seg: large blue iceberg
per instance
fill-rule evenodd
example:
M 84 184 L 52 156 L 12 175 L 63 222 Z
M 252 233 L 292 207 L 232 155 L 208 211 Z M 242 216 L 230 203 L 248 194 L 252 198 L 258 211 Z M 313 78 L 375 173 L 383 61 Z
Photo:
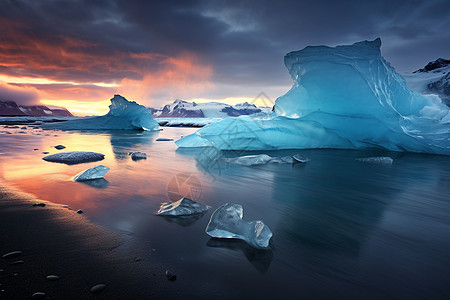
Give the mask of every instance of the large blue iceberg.
M 110 98 L 111 104 L 109 107 L 110 111 L 106 115 L 93 117 L 83 118 L 56 123 L 47 123 L 40 126 L 44 129 L 79 130 L 159 130 L 159 125 L 153 118 L 150 110 L 134 101 L 129 101 L 125 98 L 119 95 L 115 95 L 111 100 Z
M 356 149 L 372 147 L 377 147 L 395 151 L 404 151 L 450 155 L 450 116 L 449 109 L 437 96 L 426 96 L 409 90 L 404 80 L 382 56 L 380 50 L 381 42 L 379 38 L 373 41 L 364 41 L 349 45 L 333 47 L 319 46 L 309 46 L 302 50 L 289 53 L 285 56 L 284 62 L 294 81 L 294 85 L 287 93 L 276 100 L 274 111 L 271 115 L 244 116 L 236 118 L 229 118 L 217 123 L 209 125 L 175 142 L 179 147 L 197 147 L 212 146 L 222 150 L 248 150 L 330 148 Z

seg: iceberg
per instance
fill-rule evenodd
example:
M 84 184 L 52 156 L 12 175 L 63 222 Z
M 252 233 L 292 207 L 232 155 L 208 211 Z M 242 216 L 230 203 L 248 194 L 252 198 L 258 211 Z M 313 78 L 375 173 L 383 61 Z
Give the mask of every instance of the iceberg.
M 269 242 L 273 234 L 269 228 L 261 221 L 253 221 L 249 222 L 242 220 L 243 216 L 243 206 L 236 204 L 226 203 L 214 211 L 206 228 L 206 233 L 213 238 L 231 238 L 244 240 L 250 245 L 259 249 L 269 249 Z
M 379 38 L 372 41 L 363 41 L 354 44 L 334 47 L 320 46 L 309 46 L 302 50 L 289 53 L 284 58 L 285 64 L 294 82 L 293 86 L 287 93 L 276 100 L 273 114 L 266 116 L 243 116 L 228 119 L 203 127 L 196 132 L 176 141 L 177 147 L 199 147 L 212 146 L 222 150 L 263 150 L 323 148 L 356 149 L 375 147 L 389 150 L 450 155 L 450 117 L 449 108 L 437 97 L 423 95 L 409 90 L 404 80 L 382 56 L 380 51 L 381 41 Z
M 179 200 L 175 202 L 171 202 L 163 203 L 156 215 L 169 216 L 187 216 L 203 214 L 205 212 L 209 209 L 209 207 L 200 203 L 198 203 L 190 199 L 184 197 Z
M 98 165 L 100 166 L 95 166 L 87 169 L 81 172 L 74 176 L 73 180 L 76 181 L 82 181 L 99 179 L 103 178 L 106 173 L 110 170 L 110 168 L 102 165 Z
M 110 111 L 106 115 L 102 116 L 91 117 L 65 121 L 63 122 L 42 124 L 41 127 L 44 129 L 77 130 L 147 130 L 145 131 L 159 130 L 159 125 L 153 118 L 150 110 L 134 101 L 129 101 L 125 98 L 119 95 L 115 95 L 111 100 L 110 98 L 111 104 L 109 107 Z
M 105 155 L 100 153 L 93 152 L 77 151 L 73 151 L 69 152 L 63 152 L 50 155 L 41 158 L 46 161 L 53 162 L 69 164 L 76 164 L 96 161 L 103 160 Z

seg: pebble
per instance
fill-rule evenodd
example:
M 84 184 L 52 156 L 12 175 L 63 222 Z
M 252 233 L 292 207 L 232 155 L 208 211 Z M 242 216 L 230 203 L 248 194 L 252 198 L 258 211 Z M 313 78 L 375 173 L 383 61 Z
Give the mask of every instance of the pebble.
M 60 277 L 56 275 L 48 275 L 46 278 L 47 280 L 52 281 L 56 281 L 60 279 Z
M 67 148 L 66 147 L 62 145 L 58 145 L 54 147 L 54 148 L 59 150 Z
M 17 265 L 22 264 L 25 262 L 22 260 L 18 260 L 10 263 L 12 265 Z
M 46 297 L 46 293 L 44 292 L 38 292 L 34 293 L 31 297 L 33 299 L 44 299 Z
M 157 138 L 156 141 L 173 141 L 173 139 L 169 138 Z
M 104 284 L 98 284 L 96 285 L 92 287 L 91 286 L 90 292 L 94 294 L 97 294 L 103 291 L 106 287 L 106 285 Z
M 176 275 L 169 270 L 166 270 L 166 275 L 169 281 L 175 281 L 176 279 Z
M 44 203 L 36 203 L 31 206 L 38 207 L 44 207 L 47 205 Z
M 45 151 L 46 152 L 42 152 L 42 154 L 49 154 L 49 152 Z
M 22 251 L 14 251 L 3 255 L 2 258 L 6 259 L 13 258 L 20 256 L 22 253 Z
M 80 209 L 76 211 L 76 213 L 81 214 L 84 212 Z
M 38 148 L 34 148 L 36 149 L 32 149 L 35 151 L 40 150 Z

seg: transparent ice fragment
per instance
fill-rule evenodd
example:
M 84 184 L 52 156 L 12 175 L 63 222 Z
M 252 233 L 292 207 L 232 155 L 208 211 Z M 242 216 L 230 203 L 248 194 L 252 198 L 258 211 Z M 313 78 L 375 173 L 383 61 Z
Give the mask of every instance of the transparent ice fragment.
M 209 207 L 203 204 L 199 203 L 184 197 L 179 200 L 175 202 L 171 202 L 163 203 L 156 215 L 171 216 L 185 216 L 196 215 L 201 214 L 207 211 Z
M 242 220 L 243 216 L 243 206 L 236 204 L 226 203 L 214 211 L 206 228 L 206 233 L 212 237 L 217 238 L 232 238 L 244 240 L 253 247 L 261 249 L 265 249 L 269 248 L 269 242 L 273 234 L 267 225 L 266 225 L 261 221 L 253 221 L 249 222 Z
M 81 172 L 74 176 L 73 180 L 76 181 L 83 181 L 90 180 L 99 179 L 103 178 L 106 173 L 110 170 L 110 168 L 102 165 L 98 165 L 100 166 L 95 166 L 87 169 Z

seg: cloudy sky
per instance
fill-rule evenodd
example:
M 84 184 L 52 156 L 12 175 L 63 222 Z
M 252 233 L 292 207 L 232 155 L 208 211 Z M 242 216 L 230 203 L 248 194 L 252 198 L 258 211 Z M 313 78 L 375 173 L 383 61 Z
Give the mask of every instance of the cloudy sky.
M 238 1 L 191 1 L 73 0 L 67 1 L 45 0 L 0 0 L 0 99 L 8 99 L 23 103 L 40 103 L 64 106 L 79 114 L 104 113 L 108 101 L 115 92 L 145 105 L 158 107 L 177 98 L 196 101 L 217 100 L 232 103 L 253 99 L 263 91 L 273 100 L 286 92 L 292 83 L 283 63 L 283 56 L 290 51 L 299 50 L 309 45 L 329 45 L 348 44 L 363 40 L 382 39 L 382 54 L 400 72 L 411 72 L 440 57 L 450 58 L 450 0 L 417 0 L 350 0 Z

